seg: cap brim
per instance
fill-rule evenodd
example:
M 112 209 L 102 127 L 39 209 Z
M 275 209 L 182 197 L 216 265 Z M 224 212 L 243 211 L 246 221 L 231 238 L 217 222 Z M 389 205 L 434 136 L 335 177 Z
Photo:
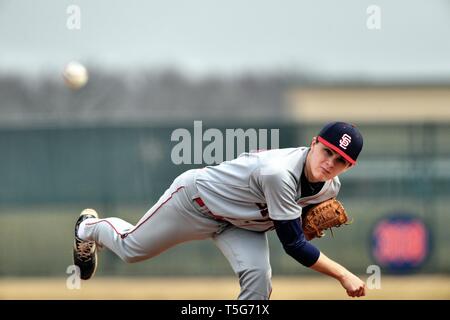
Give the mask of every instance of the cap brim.
M 329 148 L 336 152 L 340 155 L 346 160 L 353 165 L 354 164 L 356 163 L 356 160 L 354 160 L 343 151 L 329 142 L 323 138 L 319 136 L 318 137 L 318 141 L 320 142 Z

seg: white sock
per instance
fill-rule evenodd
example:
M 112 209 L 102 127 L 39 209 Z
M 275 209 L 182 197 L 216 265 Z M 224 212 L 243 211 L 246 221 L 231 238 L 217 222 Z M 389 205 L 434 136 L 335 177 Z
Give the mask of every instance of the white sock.
M 82 240 L 84 241 L 88 241 L 89 240 L 85 232 L 86 227 L 86 223 L 91 222 L 93 222 L 98 219 L 94 218 L 88 218 L 81 222 L 78 228 L 77 236 Z

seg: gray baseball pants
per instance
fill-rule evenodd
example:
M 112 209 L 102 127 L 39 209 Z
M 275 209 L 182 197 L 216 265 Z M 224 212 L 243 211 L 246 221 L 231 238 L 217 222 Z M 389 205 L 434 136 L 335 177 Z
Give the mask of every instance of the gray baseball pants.
M 207 214 L 208 209 L 199 205 L 194 199 L 199 197 L 198 191 L 195 185 L 195 169 L 186 172 L 177 177 L 157 202 L 140 220 L 135 226 L 119 218 L 93 219 L 86 219 L 80 227 L 80 238 L 84 240 L 94 240 L 98 245 L 106 247 L 115 253 L 126 262 L 136 262 L 151 258 L 180 243 L 195 240 L 212 239 L 227 259 L 239 279 L 241 289 L 238 299 L 245 300 L 268 300 L 271 292 L 271 270 L 267 237 L 265 233 L 251 231 L 236 227 L 227 222 L 218 220 Z

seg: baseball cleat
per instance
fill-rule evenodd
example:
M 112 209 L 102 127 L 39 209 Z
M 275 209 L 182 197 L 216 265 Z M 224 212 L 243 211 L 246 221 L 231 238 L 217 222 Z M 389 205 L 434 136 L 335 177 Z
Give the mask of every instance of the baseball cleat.
M 84 241 L 78 237 L 78 229 L 81 222 L 89 218 L 98 218 L 98 215 L 96 211 L 92 209 L 84 209 L 81 213 L 75 225 L 75 236 L 73 252 L 73 261 L 75 265 L 79 267 L 80 271 L 80 278 L 84 280 L 90 279 L 94 274 L 96 270 L 97 266 L 97 247 L 95 241 Z

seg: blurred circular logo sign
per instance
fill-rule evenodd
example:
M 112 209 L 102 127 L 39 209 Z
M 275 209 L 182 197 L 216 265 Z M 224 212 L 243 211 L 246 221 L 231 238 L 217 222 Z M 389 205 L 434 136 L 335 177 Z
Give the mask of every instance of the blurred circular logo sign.
M 420 218 L 407 214 L 400 215 L 390 215 L 378 221 L 373 229 L 372 238 L 372 255 L 377 263 L 384 268 L 392 271 L 403 272 L 413 271 L 422 265 L 428 256 L 430 249 L 430 238 L 428 229 L 425 224 Z

